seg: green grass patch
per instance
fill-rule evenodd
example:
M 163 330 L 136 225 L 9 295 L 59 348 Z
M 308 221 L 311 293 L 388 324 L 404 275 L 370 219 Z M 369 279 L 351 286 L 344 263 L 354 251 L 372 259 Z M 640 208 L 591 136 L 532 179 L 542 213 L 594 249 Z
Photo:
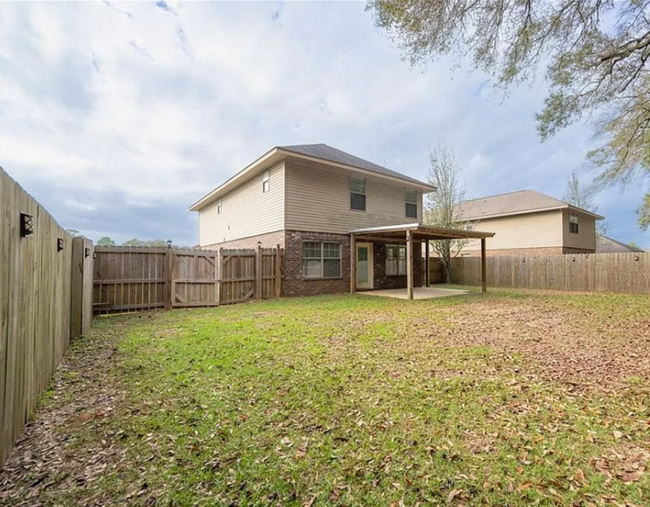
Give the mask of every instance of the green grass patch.
M 487 295 L 413 302 L 360 296 L 334 296 L 295 298 L 217 308 L 100 319 L 85 346 L 108 341 L 116 347 L 106 381 L 125 394 L 109 415 L 70 430 L 74 437 L 68 444 L 68 453 L 99 444 L 119 450 L 119 458 L 83 488 L 55 492 L 54 503 L 73 504 L 92 497 L 118 503 L 179 505 L 457 505 L 603 505 L 611 503 L 646 506 L 650 501 L 650 482 L 644 470 L 649 445 L 647 377 L 638 374 L 625 380 L 623 389 L 576 391 L 572 386 L 545 378 L 541 363 L 525 354 L 485 345 L 480 326 L 466 331 L 476 333 L 476 343 L 454 346 L 453 338 L 463 325 L 457 322 L 480 306 L 518 301 L 532 312 L 571 311 L 583 316 L 586 328 L 635 319 L 641 323 L 649 318 L 648 299 L 635 296 L 549 296 L 498 291 Z

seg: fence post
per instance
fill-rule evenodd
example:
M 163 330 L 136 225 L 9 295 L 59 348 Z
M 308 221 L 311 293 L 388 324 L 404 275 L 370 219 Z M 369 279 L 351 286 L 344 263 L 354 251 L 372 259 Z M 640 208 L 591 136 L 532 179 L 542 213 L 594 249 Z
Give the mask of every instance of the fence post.
M 263 296 L 263 265 L 262 248 L 260 243 L 258 243 L 256 254 L 255 284 L 255 298 L 258 300 L 262 300 Z
M 220 248 L 216 255 L 216 265 L 215 269 L 216 281 L 216 303 L 218 307 L 221 303 L 221 288 L 222 266 L 222 249 Z
M 166 275 L 165 284 L 165 293 L 164 297 L 165 309 L 168 310 L 172 308 L 172 284 L 173 276 L 172 272 L 173 260 L 173 251 L 170 245 L 166 250 L 165 261 L 165 277 Z
M 275 277 L 275 296 L 280 298 L 282 287 L 282 260 L 281 245 L 277 243 L 276 250 Z
M 72 240 L 72 264 L 71 297 L 71 304 L 70 309 L 71 313 L 70 324 L 70 338 L 73 339 L 82 335 L 83 303 L 84 251 L 84 239 L 80 237 L 74 237 Z

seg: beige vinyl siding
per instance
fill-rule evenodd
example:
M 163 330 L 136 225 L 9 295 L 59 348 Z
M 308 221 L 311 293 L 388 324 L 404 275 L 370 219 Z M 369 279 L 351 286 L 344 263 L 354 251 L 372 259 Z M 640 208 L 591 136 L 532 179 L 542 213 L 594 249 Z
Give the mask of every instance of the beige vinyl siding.
M 495 237 L 486 239 L 486 245 L 488 249 L 498 250 L 505 249 L 553 247 L 561 247 L 563 242 L 562 219 L 562 210 L 550 211 L 489 219 L 485 219 L 475 222 L 473 226 L 474 230 L 480 231 L 495 232 Z M 480 241 L 474 239 L 463 250 L 480 250 Z
M 563 237 L 564 241 L 563 246 L 566 247 L 590 250 L 595 251 L 596 245 L 595 222 L 595 218 L 585 214 L 578 212 L 579 228 L 579 234 L 569 233 L 569 216 L 570 210 L 563 210 L 562 217 L 562 223 Z
M 263 193 L 262 189 L 263 173 L 257 175 L 222 197 L 222 213 L 217 215 L 217 200 L 199 211 L 199 242 L 200 246 L 211 245 L 277 231 L 284 229 L 284 189 L 284 162 L 270 169 L 270 192 Z
M 366 211 L 350 210 L 350 175 L 364 176 L 347 170 L 328 167 L 318 163 L 288 158 L 285 163 L 286 205 L 285 229 L 295 230 L 343 234 L 357 228 L 421 222 L 422 210 L 422 191 L 417 189 L 418 218 L 407 218 L 405 212 L 405 189 L 410 188 L 407 182 L 399 183 L 366 176 Z

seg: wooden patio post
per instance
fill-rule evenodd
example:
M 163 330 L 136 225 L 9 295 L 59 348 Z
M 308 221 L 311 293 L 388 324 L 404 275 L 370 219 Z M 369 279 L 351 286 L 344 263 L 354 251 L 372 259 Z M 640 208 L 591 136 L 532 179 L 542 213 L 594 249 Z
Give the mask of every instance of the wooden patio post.
M 486 239 L 481 237 L 481 261 L 482 283 L 482 292 L 487 292 L 487 277 L 486 254 Z
M 430 287 L 430 257 L 429 259 L 430 252 L 429 248 L 430 246 L 428 238 L 425 242 L 425 285 L 426 287 Z
M 409 300 L 413 300 L 413 282 L 414 274 L 413 249 L 413 234 L 411 230 L 407 230 L 406 234 L 407 250 L 407 297 Z
M 350 293 L 353 294 L 356 292 L 356 239 L 354 235 L 350 235 Z

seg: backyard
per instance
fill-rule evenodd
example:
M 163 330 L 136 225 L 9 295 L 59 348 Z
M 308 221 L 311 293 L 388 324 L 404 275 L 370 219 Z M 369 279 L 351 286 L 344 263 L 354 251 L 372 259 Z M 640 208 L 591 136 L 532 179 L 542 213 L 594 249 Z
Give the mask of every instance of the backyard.
M 90 335 L 76 341 L 0 476 L 0 505 L 101 505 L 123 503 L 139 505 L 387 505 L 650 505 L 650 301 L 648 296 L 495 290 L 490 293 L 421 301 L 349 295 L 283 299 L 215 308 L 143 313 L 97 318 Z

